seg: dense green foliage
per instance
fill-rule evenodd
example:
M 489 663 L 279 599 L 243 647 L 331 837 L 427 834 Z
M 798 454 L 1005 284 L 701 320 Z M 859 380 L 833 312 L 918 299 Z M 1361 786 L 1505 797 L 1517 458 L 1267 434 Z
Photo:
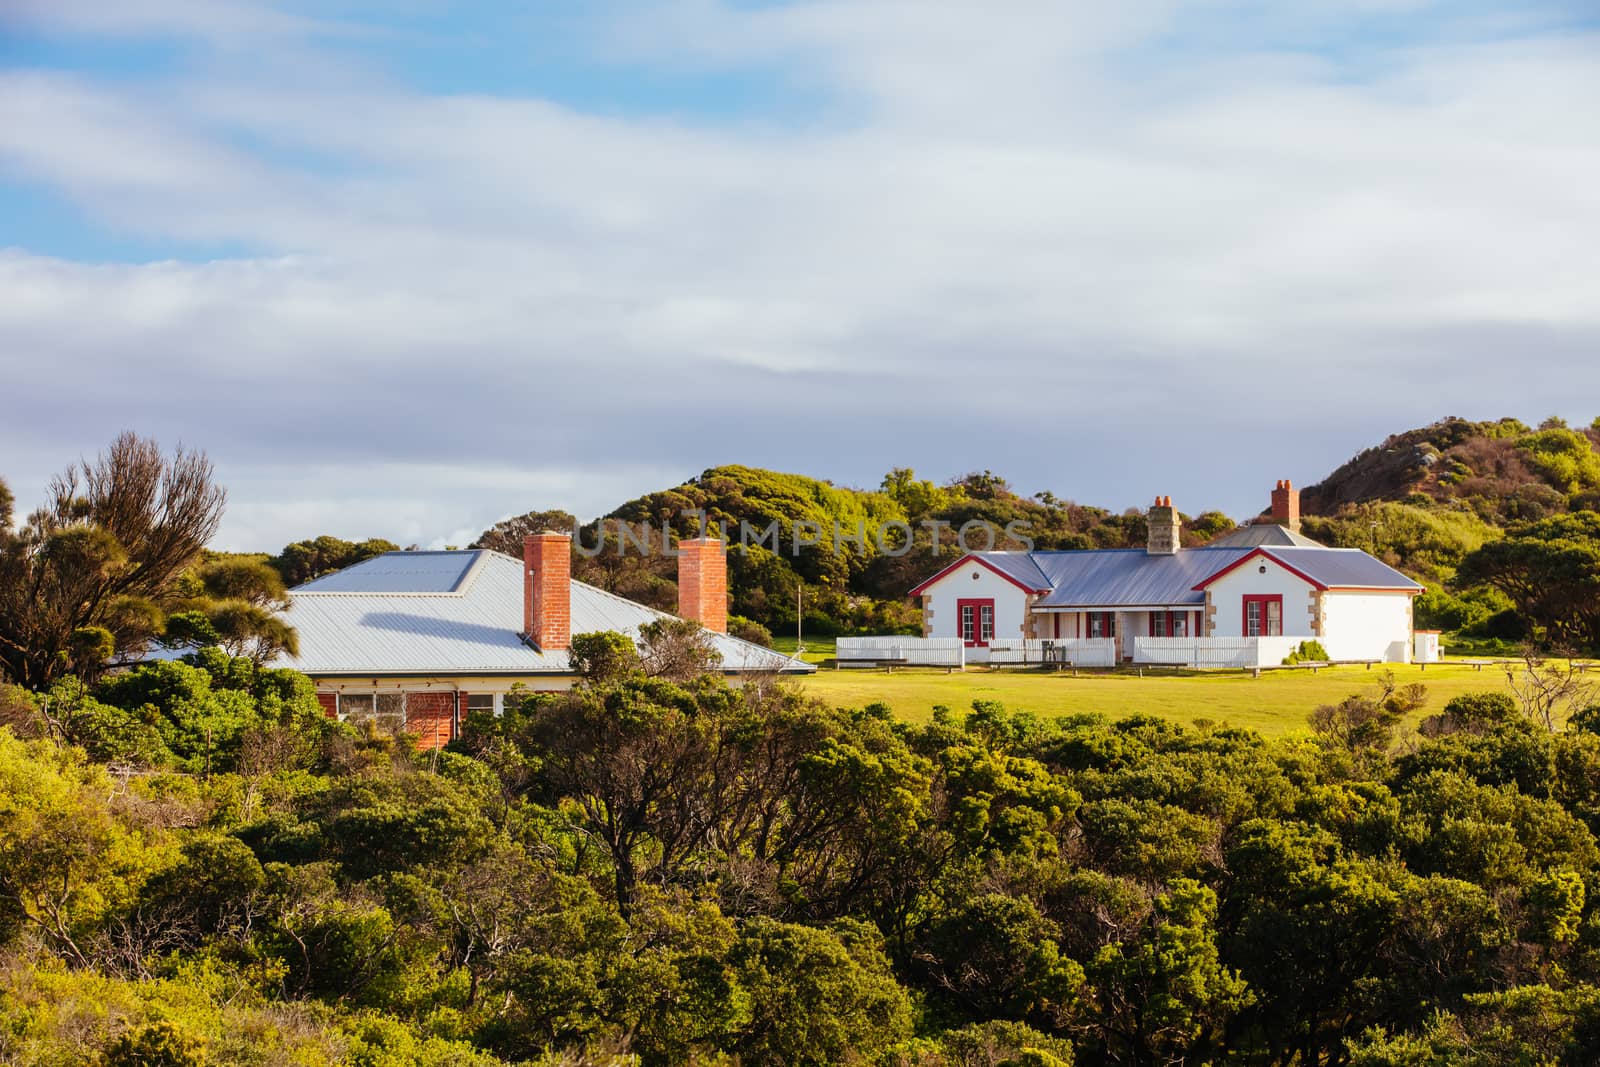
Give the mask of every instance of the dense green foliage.
M 1536 635 L 1567 648 L 1600 649 L 1600 512 L 1580 511 L 1513 526 L 1504 539 L 1484 545 L 1463 560 L 1459 579 L 1492 587 L 1510 599 L 1522 619 L 1536 630 Z
M 62 695 L 0 691 L 0 1061 L 12 1064 L 882 1064 L 894 1067 L 1019 1064 L 1590 1064 L 1600 1052 L 1600 707 L 1533 716 L 1503 693 L 1456 699 L 1396 741 L 1426 693 L 1388 685 L 1317 712 L 1307 735 L 1278 742 L 1224 726 L 1082 716 L 1048 722 L 986 703 L 912 727 L 880 708 L 831 710 L 776 682 L 733 688 L 717 675 L 659 673 L 615 635 L 580 635 L 573 643 L 589 678 L 569 693 L 533 694 L 469 722 L 453 750 L 431 754 L 322 719 L 302 679 L 211 651 L 189 663 L 145 666 L 102 681 L 65 717 Z

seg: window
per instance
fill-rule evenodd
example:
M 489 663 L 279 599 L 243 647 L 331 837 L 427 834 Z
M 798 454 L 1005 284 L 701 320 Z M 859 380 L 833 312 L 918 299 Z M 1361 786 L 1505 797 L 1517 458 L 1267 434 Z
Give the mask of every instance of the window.
M 1243 598 L 1243 632 L 1246 637 L 1282 636 L 1282 595 L 1248 595 Z
M 1151 611 L 1149 615 L 1149 637 L 1169 637 L 1182 638 L 1190 635 L 1190 613 L 1185 611 Z
M 962 599 L 957 601 L 959 637 L 969 646 L 987 646 L 994 636 L 995 626 L 994 601 L 990 599 Z
M 340 694 L 338 702 L 338 715 L 341 720 L 355 722 L 372 721 L 380 728 L 392 734 L 403 732 L 406 726 L 405 694 L 396 692 L 386 693 Z
M 1087 612 L 1086 617 L 1087 636 L 1091 638 L 1108 638 L 1114 636 L 1115 623 L 1114 622 L 1115 614 L 1111 612 Z
M 478 713 L 486 713 L 492 715 L 499 715 L 499 694 L 467 694 L 466 709 L 467 714 Z

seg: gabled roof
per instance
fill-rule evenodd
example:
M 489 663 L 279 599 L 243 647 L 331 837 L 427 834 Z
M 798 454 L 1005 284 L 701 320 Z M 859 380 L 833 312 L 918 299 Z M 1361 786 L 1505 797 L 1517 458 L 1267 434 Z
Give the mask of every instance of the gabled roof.
M 914 596 L 964 564 L 974 561 L 1008 577 L 1027 592 L 1039 593 L 1034 609 L 1177 608 L 1204 604 L 1204 588 L 1222 574 L 1257 556 L 1268 556 L 1321 589 L 1361 589 L 1417 592 L 1423 587 L 1359 549 L 1330 549 L 1311 543 L 1311 547 L 1297 545 L 1243 546 L 1206 546 L 1153 555 L 1142 549 L 1119 549 L 969 553 L 912 590 Z
M 1032 553 L 1022 552 L 989 552 L 985 553 L 968 553 L 945 567 L 913 588 L 907 595 L 915 597 L 953 571 L 970 562 L 979 564 L 1006 579 L 1026 592 L 1033 593 L 1044 592 L 1050 588 L 1049 581 L 1032 559 Z
M 1266 546 L 1320 548 L 1327 547 L 1296 531 L 1277 523 L 1260 522 L 1254 524 L 1242 526 L 1209 542 L 1205 547 L 1214 548 L 1242 548 Z
M 300 655 L 280 657 L 274 664 L 314 675 L 385 676 L 408 675 L 526 675 L 571 673 L 567 651 L 540 652 L 522 640 L 523 594 L 522 562 L 497 552 L 482 550 L 461 552 L 390 552 L 292 589 L 286 621 L 299 632 Z M 570 624 L 573 633 L 613 630 L 636 637 L 643 624 L 671 616 L 575 580 L 571 584 Z M 709 635 L 726 671 L 811 672 L 812 665 L 725 634 Z
M 1253 558 L 1264 557 L 1276 561 L 1323 590 L 1371 590 L 1420 592 L 1423 586 L 1359 549 L 1313 548 L 1287 548 L 1273 547 L 1255 549 L 1217 573 L 1209 576 L 1195 588 L 1202 589 L 1229 571 Z

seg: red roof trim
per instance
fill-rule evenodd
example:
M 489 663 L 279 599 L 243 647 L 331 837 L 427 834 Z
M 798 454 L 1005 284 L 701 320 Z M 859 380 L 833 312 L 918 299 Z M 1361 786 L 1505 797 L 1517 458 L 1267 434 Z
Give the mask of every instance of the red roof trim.
M 1216 572 L 1192 588 L 1197 591 L 1203 590 L 1217 580 L 1254 559 L 1264 557 L 1310 584 L 1318 590 L 1327 591 L 1330 587 L 1274 556 L 1264 548 L 1258 547 L 1233 563 Z
M 1028 587 L 1009 574 L 975 554 L 968 554 L 955 561 L 918 585 L 908 592 L 907 596 L 919 596 L 929 587 L 940 581 L 970 561 L 981 565 L 1027 593 L 1034 594 L 1042 594 L 1049 591 L 1045 589 L 1036 589 Z

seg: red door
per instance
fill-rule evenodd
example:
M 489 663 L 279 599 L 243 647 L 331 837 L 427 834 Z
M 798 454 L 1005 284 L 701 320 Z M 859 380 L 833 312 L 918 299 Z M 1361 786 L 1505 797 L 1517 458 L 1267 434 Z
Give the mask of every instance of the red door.
M 968 647 L 987 647 L 994 635 L 994 600 L 990 599 L 961 599 L 957 601 L 957 614 L 958 634 Z

